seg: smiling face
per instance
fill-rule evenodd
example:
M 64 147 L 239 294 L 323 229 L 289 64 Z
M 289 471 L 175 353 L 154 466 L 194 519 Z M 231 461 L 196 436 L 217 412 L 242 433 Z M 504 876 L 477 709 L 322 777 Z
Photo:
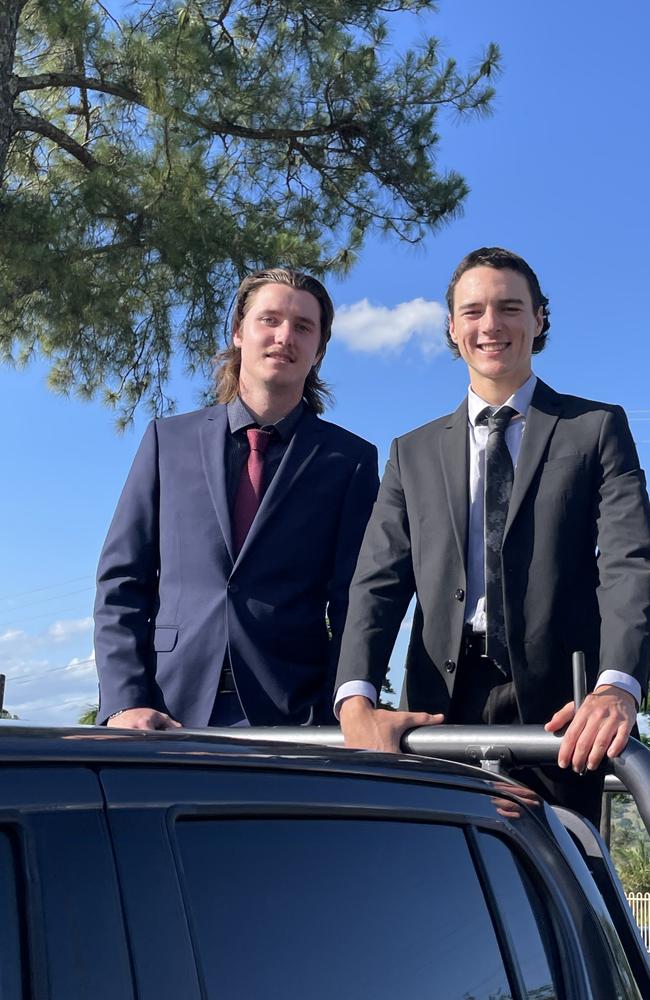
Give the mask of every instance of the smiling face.
M 321 315 L 318 300 L 311 293 L 280 283 L 267 283 L 251 294 L 246 303 L 246 311 L 242 321 L 234 332 L 233 343 L 241 352 L 240 379 L 240 393 L 278 392 L 283 395 L 295 394 L 296 404 L 302 395 L 306 376 L 321 357 Z
M 524 276 L 510 269 L 478 266 L 465 271 L 454 288 L 453 313 L 449 318 L 449 333 L 469 369 L 471 386 L 487 402 L 502 403 L 525 382 L 531 373 L 531 356 L 534 340 L 542 331 L 544 321 L 542 307 L 535 313 L 527 281 Z

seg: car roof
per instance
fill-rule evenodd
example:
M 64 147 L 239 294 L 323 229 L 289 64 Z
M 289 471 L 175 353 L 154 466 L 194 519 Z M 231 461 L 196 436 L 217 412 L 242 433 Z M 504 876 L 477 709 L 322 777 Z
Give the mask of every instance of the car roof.
M 0 726 L 0 764 L 38 763 L 110 765 L 117 764 L 235 767 L 282 769 L 422 782 L 448 785 L 452 783 L 491 793 L 496 777 L 503 792 L 504 783 L 510 784 L 515 795 L 521 783 L 505 775 L 496 776 L 475 765 L 408 753 L 392 754 L 278 741 L 277 734 L 267 741 L 242 735 L 225 736 L 206 730 L 149 731 L 87 726 L 64 727 L 37 726 L 5 719 Z

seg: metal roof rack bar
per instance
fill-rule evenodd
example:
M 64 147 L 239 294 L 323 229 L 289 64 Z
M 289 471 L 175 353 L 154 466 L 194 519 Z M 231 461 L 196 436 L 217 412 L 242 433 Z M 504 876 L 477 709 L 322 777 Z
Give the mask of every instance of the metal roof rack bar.
M 541 726 L 526 725 L 506 726 L 464 726 L 443 725 L 422 727 L 404 733 L 401 744 L 402 752 L 482 766 L 492 771 L 495 764 L 507 769 L 519 766 L 537 766 L 556 763 L 560 740 L 556 734 L 546 732 Z M 650 749 L 631 736 L 627 746 L 620 756 L 609 761 L 608 768 L 615 777 L 632 796 L 647 830 L 650 835 Z M 210 734 L 220 737 L 235 737 L 266 742 L 277 742 L 328 747 L 344 747 L 343 735 L 338 727 L 239 727 L 209 729 Z

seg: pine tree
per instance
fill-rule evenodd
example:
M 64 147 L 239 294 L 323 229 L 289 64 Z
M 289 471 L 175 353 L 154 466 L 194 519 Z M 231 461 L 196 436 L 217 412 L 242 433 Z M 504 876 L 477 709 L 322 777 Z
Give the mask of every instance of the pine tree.
M 126 423 L 141 400 L 156 414 L 173 408 L 165 392 L 172 357 L 181 357 L 190 371 L 206 369 L 221 340 L 234 286 L 252 268 L 281 262 L 321 274 L 346 272 L 372 228 L 415 243 L 457 214 L 469 189 L 459 173 L 437 171 L 440 115 L 446 109 L 460 116 L 489 112 L 499 60 L 498 47 L 491 43 L 476 66 L 463 73 L 431 37 L 418 49 L 395 54 L 388 28 L 401 13 L 435 9 L 433 0 L 319 0 L 179 0 L 159 0 L 122 7 L 92 0 L 4 0 L 0 15 L 0 360 L 21 364 L 37 353 L 50 359 L 50 387 L 90 398 L 100 392 Z

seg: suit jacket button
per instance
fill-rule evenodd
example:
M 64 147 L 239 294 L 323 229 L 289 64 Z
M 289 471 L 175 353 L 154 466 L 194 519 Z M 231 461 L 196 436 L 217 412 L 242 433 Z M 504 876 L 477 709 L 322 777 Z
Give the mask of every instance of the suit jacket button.
M 444 667 L 445 671 L 451 674 L 455 673 L 456 667 L 456 662 L 452 660 L 446 660 L 444 663 Z
M 235 583 L 229 583 L 228 586 L 228 590 L 229 592 L 234 594 L 238 592 L 239 588 L 239 586 Z
M 456 589 L 456 590 L 454 595 L 456 600 L 461 601 L 463 601 L 465 596 L 465 591 L 461 588 Z

